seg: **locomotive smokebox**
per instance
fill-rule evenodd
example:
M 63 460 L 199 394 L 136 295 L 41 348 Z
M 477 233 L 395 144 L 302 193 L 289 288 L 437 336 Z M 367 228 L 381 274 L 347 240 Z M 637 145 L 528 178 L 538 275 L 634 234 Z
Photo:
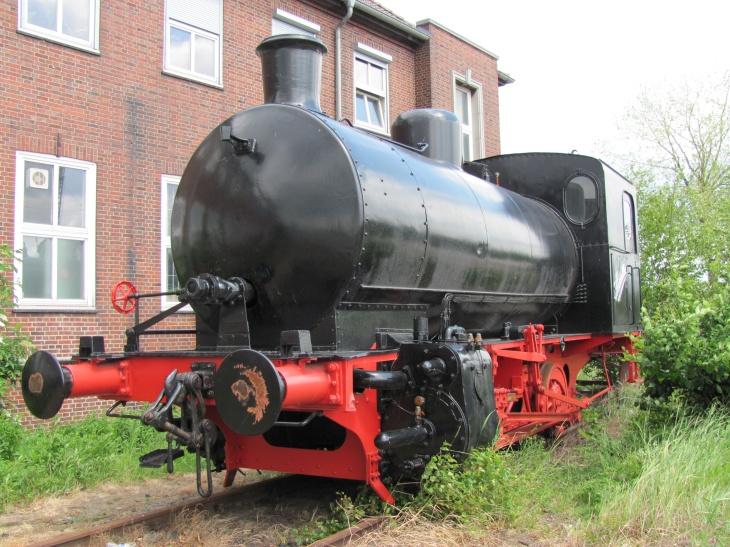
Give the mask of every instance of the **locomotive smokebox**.
M 302 35 L 287 34 L 267 37 L 255 49 L 261 59 L 264 96 L 264 102 L 296 105 L 321 113 L 320 101 L 322 57 L 328 52 L 326 46 L 317 39 Z
M 443 161 L 461 167 L 462 156 L 461 143 L 461 123 L 454 113 L 439 109 L 414 109 L 400 114 L 393 123 L 391 129 L 393 139 L 408 146 L 421 150 L 422 155 L 438 161 Z

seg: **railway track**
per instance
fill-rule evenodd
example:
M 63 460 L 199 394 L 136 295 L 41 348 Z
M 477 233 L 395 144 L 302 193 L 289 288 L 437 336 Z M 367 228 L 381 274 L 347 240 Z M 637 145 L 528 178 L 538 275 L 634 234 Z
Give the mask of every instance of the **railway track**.
M 309 521 L 313 515 L 326 511 L 338 492 L 356 488 L 356 483 L 299 476 L 285 476 L 267 479 L 221 491 L 206 499 L 197 499 L 174 504 L 164 508 L 122 517 L 85 529 L 63 533 L 28 544 L 34 547 L 81 545 L 104 545 L 110 542 L 117 543 L 157 544 L 185 543 L 184 537 L 194 537 L 196 543 L 216 544 L 220 542 L 240 544 L 267 545 L 289 542 L 288 531 Z M 360 535 L 375 526 L 376 522 L 364 522 L 316 543 L 319 547 L 344 545 L 352 538 Z
M 345 529 L 339 531 L 325 538 L 319 540 L 311 544 L 310 547 L 339 547 L 347 545 L 355 539 L 363 536 L 368 532 L 375 529 L 383 522 L 385 517 L 369 517 Z

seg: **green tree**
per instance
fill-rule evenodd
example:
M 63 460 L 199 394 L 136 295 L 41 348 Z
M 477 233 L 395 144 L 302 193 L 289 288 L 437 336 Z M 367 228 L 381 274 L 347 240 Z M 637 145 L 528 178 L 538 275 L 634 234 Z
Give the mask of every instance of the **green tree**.
M 635 156 L 628 171 L 639 187 L 639 214 L 645 330 L 640 358 L 649 395 L 663 400 L 678 392 L 691 404 L 702 407 L 717 401 L 730 404 L 730 269 L 730 75 L 726 75 L 716 84 L 697 87 L 685 86 L 663 95 L 643 95 L 629 115 L 631 132 L 636 138 Z
M 629 167 L 630 178 L 638 182 L 639 190 L 640 238 L 643 265 L 644 301 L 649 312 L 676 302 L 676 289 L 678 285 L 698 298 L 714 293 L 722 285 L 727 284 L 730 271 L 730 240 L 727 236 L 730 222 L 730 72 L 714 84 L 694 87 L 682 86 L 663 95 L 643 94 L 629 114 L 629 132 L 636 138 L 635 155 Z

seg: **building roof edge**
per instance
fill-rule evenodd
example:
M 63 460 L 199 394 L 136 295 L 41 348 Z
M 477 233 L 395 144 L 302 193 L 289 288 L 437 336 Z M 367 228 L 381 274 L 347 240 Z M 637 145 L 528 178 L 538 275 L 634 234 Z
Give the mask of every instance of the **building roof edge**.
M 430 24 L 437 27 L 473 47 L 481 51 L 496 60 L 500 58 L 494 53 L 482 46 L 436 21 L 432 19 L 428 18 L 416 22 L 416 26 L 419 27 L 422 25 Z
M 502 71 L 498 71 L 498 85 L 499 87 L 510 84 L 515 82 L 515 79 L 507 73 Z
M 354 9 L 359 11 L 392 27 L 422 42 L 428 41 L 430 37 L 428 33 L 422 31 L 416 27 L 412 26 L 401 20 L 381 10 L 379 10 L 368 4 L 360 0 L 355 1 Z

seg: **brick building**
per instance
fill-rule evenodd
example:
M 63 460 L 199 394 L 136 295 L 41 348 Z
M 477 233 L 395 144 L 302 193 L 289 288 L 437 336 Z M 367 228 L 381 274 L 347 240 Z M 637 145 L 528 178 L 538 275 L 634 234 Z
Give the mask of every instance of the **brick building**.
M 462 120 L 465 159 L 499 154 L 498 87 L 512 80 L 498 70 L 495 55 L 429 19 L 414 26 L 371 0 L 355 1 L 351 18 L 342 25 L 346 3 L 339 0 L 163 0 L 132 2 L 89 0 L 5 0 L 0 8 L 0 139 L 0 240 L 22 250 L 23 259 L 16 264 L 17 302 L 11 319 L 22 324 L 37 346 L 65 358 L 75 352 L 79 334 L 103 334 L 107 350 L 121 351 L 124 330 L 132 320 L 111 310 L 110 289 L 120 279 L 130 279 L 140 290 L 149 292 L 174 288 L 176 281 L 169 253 L 169 212 L 176 187 L 189 156 L 211 129 L 234 112 L 262 102 L 260 67 L 254 48 L 270 33 L 303 33 L 317 36 L 330 50 L 324 60 L 321 104 L 326 113 L 341 115 L 368 130 L 386 135 L 397 113 L 420 106 L 454 110 Z M 335 38 L 337 24 L 341 26 L 341 101 L 336 105 Z M 98 408 L 86 399 L 67 401 L 61 415 Z M 152 315 L 171 303 L 163 297 L 143 302 L 141 316 Z M 192 327 L 192 315 L 182 312 L 164 322 L 169 327 Z M 191 340 L 178 340 L 178 345 L 189 345 Z M 151 338 L 143 347 L 154 349 Z

